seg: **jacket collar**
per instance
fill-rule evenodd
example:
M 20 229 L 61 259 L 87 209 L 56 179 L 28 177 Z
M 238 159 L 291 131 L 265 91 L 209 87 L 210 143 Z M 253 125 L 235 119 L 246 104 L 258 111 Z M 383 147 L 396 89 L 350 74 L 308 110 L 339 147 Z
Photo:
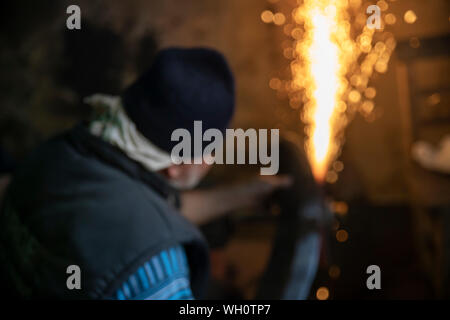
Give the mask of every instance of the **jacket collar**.
M 174 206 L 179 207 L 180 203 L 178 191 L 168 183 L 167 179 L 157 172 L 151 172 L 142 167 L 139 163 L 129 158 L 119 149 L 102 140 L 102 139 L 91 134 L 88 130 L 85 123 L 81 123 L 67 133 L 67 137 L 69 140 L 80 152 L 94 155 L 102 161 L 126 173 L 132 177 L 142 181 L 148 185 Z

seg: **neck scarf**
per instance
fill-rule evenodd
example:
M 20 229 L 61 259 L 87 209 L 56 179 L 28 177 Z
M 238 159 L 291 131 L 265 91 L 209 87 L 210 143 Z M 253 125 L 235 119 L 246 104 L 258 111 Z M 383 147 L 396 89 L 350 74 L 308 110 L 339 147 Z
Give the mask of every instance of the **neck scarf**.
M 90 133 L 121 149 L 128 157 L 138 162 L 149 171 L 158 171 L 166 168 L 172 165 L 172 160 L 170 154 L 160 149 L 140 133 L 133 122 L 129 118 L 123 108 L 120 97 L 101 94 L 95 94 L 84 99 L 85 103 L 93 107 L 94 111 L 94 117 L 89 124 L 89 129 Z

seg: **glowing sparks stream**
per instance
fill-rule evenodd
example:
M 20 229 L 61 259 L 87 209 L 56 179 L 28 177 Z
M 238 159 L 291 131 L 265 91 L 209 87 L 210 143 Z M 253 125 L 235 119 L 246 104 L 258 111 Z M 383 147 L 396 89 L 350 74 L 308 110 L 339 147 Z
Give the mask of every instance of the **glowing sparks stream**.
M 388 13 L 389 4 L 384 0 L 379 0 L 377 4 L 383 13 L 378 17 L 386 23 L 381 22 L 378 31 L 367 26 L 368 17 L 366 11 L 371 2 L 362 0 L 296 0 L 300 5 L 292 11 L 292 23 L 285 23 L 285 16 L 280 12 L 275 13 L 269 10 L 262 11 L 261 19 L 264 23 L 282 26 L 284 33 L 293 39 L 282 42 L 284 56 L 290 60 L 290 79 L 285 81 L 273 77 L 268 84 L 271 88 L 278 91 L 278 98 L 288 97 L 291 108 L 298 109 L 302 106 L 301 119 L 305 126 L 306 141 L 305 147 L 313 173 L 317 181 L 333 183 L 337 180 L 337 173 L 344 169 L 342 162 L 334 162 L 338 156 L 343 142 L 343 131 L 353 115 L 358 112 L 369 121 L 374 121 L 378 116 L 373 112 L 374 104 L 373 100 L 377 93 L 375 88 L 367 85 L 374 72 L 383 73 L 387 71 L 390 58 L 396 44 L 393 34 L 384 30 L 386 25 L 394 24 L 396 20 L 394 13 Z
M 336 133 L 342 121 L 339 105 L 347 88 L 347 82 L 345 78 L 348 68 L 354 61 L 354 45 L 350 37 L 350 25 L 343 17 L 347 9 L 347 2 L 334 0 L 307 0 L 294 12 L 296 21 L 301 21 L 304 25 L 305 32 L 303 41 L 297 43 L 295 50 L 300 61 L 292 65 L 293 77 L 293 85 L 299 88 L 306 88 L 305 93 L 308 101 L 305 106 L 303 117 L 305 123 L 309 124 L 308 131 L 308 139 L 306 143 L 307 151 L 314 175 L 321 182 L 324 178 L 331 160 L 337 152 L 338 146 L 335 139 Z
M 348 121 L 349 111 L 360 111 L 365 117 L 373 111 L 373 99 L 376 94 L 376 89 L 367 86 L 374 69 L 380 73 L 386 72 L 389 59 L 395 47 L 395 41 L 392 34 L 379 29 L 380 39 L 376 44 L 372 45 L 375 30 L 367 27 L 365 12 L 361 10 L 362 0 L 304 0 L 300 6 L 294 9 L 293 14 L 294 24 L 285 28 L 295 40 L 293 48 L 291 67 L 292 80 L 288 88 L 291 106 L 296 106 L 301 99 L 304 104 L 302 119 L 306 126 L 305 131 L 307 138 L 305 145 L 314 176 L 320 182 L 324 181 L 328 174 L 330 165 L 335 159 L 342 145 L 341 134 Z M 352 33 L 358 35 L 352 37 Z

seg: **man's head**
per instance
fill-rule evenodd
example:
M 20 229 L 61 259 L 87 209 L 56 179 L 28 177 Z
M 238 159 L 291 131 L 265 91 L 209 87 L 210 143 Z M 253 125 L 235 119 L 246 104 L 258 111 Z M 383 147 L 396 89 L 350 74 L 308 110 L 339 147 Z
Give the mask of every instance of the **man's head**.
M 202 121 L 203 130 L 212 129 L 218 129 L 224 133 L 231 120 L 234 110 L 235 99 L 234 80 L 232 73 L 223 55 L 213 49 L 199 48 L 186 49 L 176 48 L 170 48 L 159 51 L 150 69 L 139 77 L 137 81 L 127 88 L 122 96 L 123 106 L 129 117 L 135 124 L 140 133 L 159 148 L 170 155 L 174 146 L 179 142 L 172 140 L 172 133 L 177 129 L 185 129 L 194 137 L 194 121 Z M 195 186 L 207 172 L 210 166 L 203 164 L 189 164 L 173 165 L 162 171 L 171 183 L 180 188 L 189 188 Z M 194 139 L 191 139 L 192 146 L 192 158 L 199 158 L 203 154 L 195 154 L 197 148 L 193 147 Z

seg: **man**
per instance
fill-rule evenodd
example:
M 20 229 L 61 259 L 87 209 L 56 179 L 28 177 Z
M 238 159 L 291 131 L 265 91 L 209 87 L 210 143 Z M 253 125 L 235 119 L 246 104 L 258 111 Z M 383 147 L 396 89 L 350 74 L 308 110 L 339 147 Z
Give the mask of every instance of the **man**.
M 176 142 L 171 140 L 171 133 L 179 127 L 193 132 L 194 120 L 202 120 L 204 130 L 214 128 L 224 131 L 232 117 L 234 108 L 234 83 L 232 74 L 223 56 L 217 52 L 209 49 L 184 49 L 172 48 L 160 51 L 150 69 L 125 91 L 121 98 L 96 95 L 85 100 L 95 108 L 95 116 L 92 120 L 48 141 L 35 151 L 16 172 L 5 197 L 0 222 L 1 246 L 0 253 L 3 294 L 29 298 L 122 299 L 189 299 L 202 297 L 208 273 L 208 251 L 206 243 L 197 228 L 179 213 L 178 208 L 194 221 L 202 221 L 197 211 L 198 194 L 183 197 L 183 204 L 176 190 L 193 188 L 209 170 L 207 163 L 173 165 L 170 154 Z M 249 204 L 279 187 L 289 185 L 289 179 L 273 176 L 270 180 L 253 182 L 231 198 L 222 192 L 210 193 L 208 199 L 225 200 L 225 210 Z M 225 211 L 217 209 L 216 215 Z M 72 275 L 79 268 L 80 273 Z

